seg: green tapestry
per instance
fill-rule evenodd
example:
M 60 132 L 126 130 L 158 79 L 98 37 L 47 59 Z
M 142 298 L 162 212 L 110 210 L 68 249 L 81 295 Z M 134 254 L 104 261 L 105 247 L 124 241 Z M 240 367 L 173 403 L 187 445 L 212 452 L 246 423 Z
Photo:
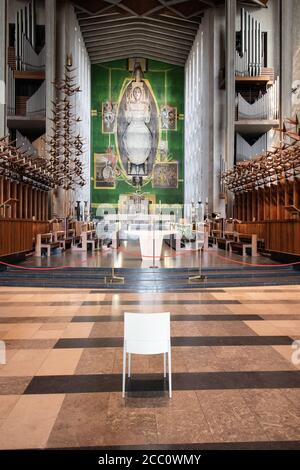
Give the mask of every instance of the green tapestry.
M 127 59 L 92 65 L 91 82 L 92 145 L 91 166 L 91 200 L 93 212 L 100 202 L 118 205 L 119 195 L 137 192 L 149 194 L 153 202 L 165 204 L 183 204 L 184 155 L 183 144 L 184 120 L 184 68 L 182 67 L 146 59 Z

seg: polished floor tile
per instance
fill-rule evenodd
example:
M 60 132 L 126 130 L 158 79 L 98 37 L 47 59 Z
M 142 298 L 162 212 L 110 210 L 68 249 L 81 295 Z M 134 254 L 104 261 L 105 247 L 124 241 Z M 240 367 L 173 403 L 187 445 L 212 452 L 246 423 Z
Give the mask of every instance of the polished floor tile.
M 91 393 L 93 394 L 76 394 L 66 395 L 64 399 L 46 445 L 49 448 L 62 447 L 66 448 L 71 447 L 78 447 L 103 445 L 106 429 L 106 422 L 109 394 Z
M 46 349 L 33 350 L 29 349 L 21 349 L 16 352 L 8 363 L 4 365 L 0 365 L 0 377 L 29 376 L 35 375 L 50 352 L 50 350 Z
M 116 349 L 114 348 L 90 348 L 84 349 L 81 355 L 76 368 L 75 373 L 79 375 L 84 374 L 108 374 L 113 372 L 114 368 Z
M 284 391 L 280 390 L 245 390 L 240 392 L 251 411 L 256 414 L 261 425 L 267 434 L 268 438 L 272 440 L 292 440 L 299 436 L 300 416 L 300 409 L 292 403 L 293 402 L 284 396 Z
M 43 448 L 45 447 L 50 433 L 64 398 L 64 395 L 54 394 L 49 395 L 35 396 L 24 396 L 20 397 L 13 409 L 8 416 L 3 422 L 0 429 L 0 449 L 26 449 Z
M 52 349 L 49 353 L 44 361 L 41 366 L 36 373 L 37 376 L 62 375 L 69 375 L 74 374 L 75 371 L 83 351 L 82 349 L 65 349 L 67 350 L 59 349 Z
M 35 448 L 117 448 L 200 449 L 269 449 L 300 448 L 300 346 L 293 344 L 294 339 L 300 339 L 300 286 L 263 286 L 259 288 L 237 288 L 165 292 L 124 292 L 71 289 L 0 288 L 0 336 L 5 342 L 8 363 L 0 366 L 0 449 Z M 121 396 L 124 318 L 124 311 L 156 313 L 167 310 L 171 313 L 173 398 L 168 397 L 168 381 L 163 378 L 163 355 L 144 356 L 132 355 L 132 377 L 126 380 L 126 399 Z
M 260 423 L 256 415 L 251 411 L 239 390 L 215 390 L 211 391 L 197 391 L 197 396 L 210 430 L 214 438 L 217 442 L 246 441 L 263 441 L 268 439 L 267 435 Z

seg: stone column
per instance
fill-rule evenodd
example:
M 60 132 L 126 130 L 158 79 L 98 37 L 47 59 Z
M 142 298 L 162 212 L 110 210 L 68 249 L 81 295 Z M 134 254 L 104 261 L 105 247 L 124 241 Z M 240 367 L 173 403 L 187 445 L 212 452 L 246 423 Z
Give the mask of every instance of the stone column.
M 203 168 L 206 173 L 205 178 L 207 179 L 206 194 L 203 203 L 208 196 L 208 207 L 206 208 L 210 214 L 214 209 L 214 194 L 215 190 L 214 185 L 214 174 L 215 170 L 214 165 L 214 145 L 216 137 L 214 134 L 214 124 L 215 116 L 214 107 L 216 98 L 215 93 L 214 67 L 215 59 L 215 37 L 214 33 L 215 19 L 215 10 L 211 8 L 208 12 L 208 32 L 207 36 L 208 42 L 207 46 L 208 50 L 208 61 L 207 65 L 208 69 L 208 76 L 207 91 L 208 95 L 207 106 L 207 115 L 206 119 L 208 119 L 207 127 L 208 151 L 208 157 L 207 168 Z
M 291 93 L 293 78 L 293 45 L 299 46 L 298 38 L 294 36 L 294 32 L 297 34 L 299 29 L 299 22 L 294 23 L 296 27 L 293 32 L 293 20 L 295 11 L 293 11 L 293 4 L 299 4 L 299 0 L 280 0 L 279 4 L 280 12 L 279 18 L 280 20 L 280 92 L 280 114 L 281 122 L 286 117 L 291 117 L 292 110 L 291 109 Z M 298 18 L 299 20 L 299 13 Z
M 64 0 L 56 3 L 56 20 L 54 24 L 55 28 L 54 32 L 55 38 L 52 44 L 54 48 L 53 61 L 53 67 L 55 67 L 55 79 L 63 78 L 64 76 L 66 59 L 66 33 L 67 21 L 66 12 L 67 4 Z M 65 206 L 66 192 L 63 188 L 58 188 L 53 191 L 52 198 L 52 215 L 60 218 L 65 217 Z M 54 91 L 55 97 L 60 98 Z
M 7 67 L 6 63 L 7 55 L 7 30 L 6 25 L 7 19 L 6 10 L 6 0 L 0 0 L 0 138 L 7 134 L 6 129 L 6 71 Z
M 46 124 L 46 133 L 49 138 L 52 134 L 52 124 L 50 120 L 49 120 L 52 116 L 52 105 L 51 101 L 55 101 L 55 93 L 53 83 L 55 79 L 56 75 L 56 65 L 55 61 L 56 53 L 56 0 L 45 0 L 45 33 L 46 55 Z
M 234 163 L 234 149 L 235 119 L 235 59 L 236 37 L 236 0 L 226 0 L 226 60 L 225 62 L 226 74 L 225 78 L 226 82 L 226 122 L 225 145 L 225 159 L 227 168 L 231 168 Z M 232 215 L 232 198 L 231 193 L 228 193 L 227 208 L 227 217 Z
M 54 134 L 52 129 L 53 125 L 50 119 L 52 116 L 52 101 L 55 101 L 55 90 L 53 84 L 56 74 L 56 65 L 55 61 L 56 53 L 56 0 L 45 0 L 45 34 L 46 56 L 45 68 L 46 74 L 46 136 L 47 140 Z M 52 203 L 51 205 L 52 194 L 48 192 L 49 196 L 48 205 L 50 218 L 52 218 Z

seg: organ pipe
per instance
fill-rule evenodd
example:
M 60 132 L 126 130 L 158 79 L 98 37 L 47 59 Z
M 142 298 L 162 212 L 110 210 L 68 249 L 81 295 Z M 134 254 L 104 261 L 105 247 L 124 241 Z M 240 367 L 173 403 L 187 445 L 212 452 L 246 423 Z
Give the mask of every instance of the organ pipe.
M 23 35 L 23 54 L 22 63 L 24 70 L 43 70 L 45 67 L 45 45 L 44 47 L 39 54 L 37 54 L 26 37 L 26 36 Z
M 27 100 L 26 105 L 26 114 L 29 115 L 35 115 L 44 114 L 45 112 L 46 106 L 46 102 L 45 95 L 46 97 L 45 88 L 45 80 L 42 84 L 34 94 Z
M 240 35 L 241 39 L 241 43 L 240 52 L 236 51 L 236 75 L 245 76 L 256 76 L 260 75 L 262 66 L 262 31 L 260 23 L 249 13 L 243 8 L 241 8 L 241 31 Z
M 258 119 L 275 120 L 279 118 L 279 78 L 277 78 L 272 86 L 270 86 L 265 94 L 263 95 L 253 103 L 251 104 L 246 101 L 240 93 L 237 96 L 236 102 L 237 108 L 237 116 L 238 120 L 249 119 Z
M 31 47 L 33 52 L 31 54 L 35 53 L 34 48 L 35 50 L 35 7 L 34 0 L 32 1 L 17 11 L 16 16 L 15 40 L 16 54 L 16 70 L 28 70 L 27 66 L 28 64 L 28 48 L 27 41 Z M 35 66 L 35 62 L 31 65 Z
M 267 151 L 271 145 L 268 133 L 263 134 L 253 145 L 249 144 L 241 135 L 237 133 L 236 138 L 236 160 L 239 161 L 249 160 L 258 155 L 260 155 Z
M 8 115 L 14 115 L 15 113 L 15 85 L 14 72 L 8 65 L 8 78 L 7 95 L 8 99 L 7 100 L 8 111 Z

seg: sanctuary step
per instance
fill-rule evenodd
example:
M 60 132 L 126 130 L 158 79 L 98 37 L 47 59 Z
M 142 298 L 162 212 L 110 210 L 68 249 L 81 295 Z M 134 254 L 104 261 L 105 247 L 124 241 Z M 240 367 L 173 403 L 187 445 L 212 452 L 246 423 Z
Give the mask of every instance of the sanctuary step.
M 216 269 L 212 267 L 206 268 L 201 271 L 202 275 L 206 276 L 206 280 L 201 282 L 189 282 L 189 277 L 199 275 L 199 270 L 191 268 L 183 268 L 137 269 L 125 268 L 115 269 L 115 275 L 124 277 L 124 284 L 115 284 L 105 283 L 105 277 L 111 275 L 111 270 L 107 268 L 68 268 L 49 271 L 43 270 L 26 270 L 9 267 L 5 270 L 0 272 L 0 286 L 76 288 L 124 290 L 137 291 L 170 291 L 182 289 L 214 288 L 248 286 L 289 285 L 300 283 L 300 272 L 295 270 L 291 267 L 274 267 L 263 268 L 248 267 L 234 268 L 221 267 Z

